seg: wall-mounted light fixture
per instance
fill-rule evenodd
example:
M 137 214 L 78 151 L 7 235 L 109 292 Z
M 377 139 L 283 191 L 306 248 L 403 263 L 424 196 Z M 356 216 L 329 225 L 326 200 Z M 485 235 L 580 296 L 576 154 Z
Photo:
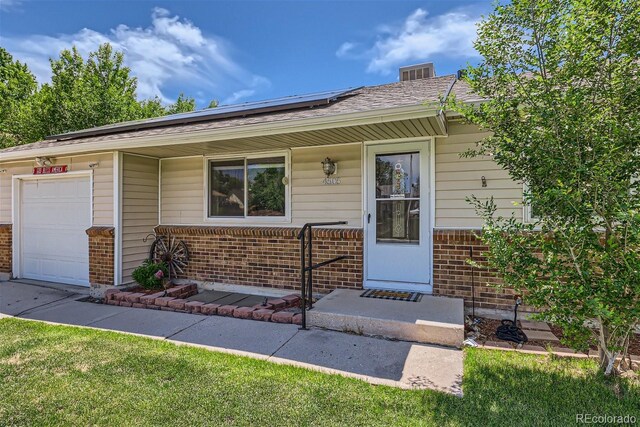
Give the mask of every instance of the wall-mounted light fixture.
M 92 169 L 95 168 L 99 166 L 99 162 L 97 161 L 93 161 L 95 162 L 91 162 L 87 165 Z
M 482 187 L 485 188 L 487 187 L 487 181 L 485 177 L 486 176 L 481 176 L 481 179 Z
M 337 172 L 337 163 L 329 158 L 330 157 L 326 157 L 324 161 L 321 162 L 323 166 L 323 171 L 326 176 L 329 177 Z
M 42 167 L 46 167 L 51 166 L 53 162 L 52 162 L 51 158 L 47 157 L 37 157 L 35 160 L 37 166 Z
M 7 169 L 0 169 L 0 173 L 6 173 L 7 171 Z

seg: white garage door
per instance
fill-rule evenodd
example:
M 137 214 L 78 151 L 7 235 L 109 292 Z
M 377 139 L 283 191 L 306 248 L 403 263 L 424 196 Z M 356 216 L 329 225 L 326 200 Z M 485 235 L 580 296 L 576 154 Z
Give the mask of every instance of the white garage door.
M 21 207 L 20 212 L 22 277 L 32 279 L 71 284 L 89 286 L 88 238 L 85 231 L 91 226 L 91 197 L 89 177 L 71 177 L 66 178 L 22 180 Z

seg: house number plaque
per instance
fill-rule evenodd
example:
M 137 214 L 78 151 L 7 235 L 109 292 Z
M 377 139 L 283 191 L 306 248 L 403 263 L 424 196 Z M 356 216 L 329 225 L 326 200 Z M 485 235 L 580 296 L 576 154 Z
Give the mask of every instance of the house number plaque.
M 322 180 L 322 183 L 325 185 L 337 185 L 341 184 L 341 178 L 339 177 L 327 177 Z

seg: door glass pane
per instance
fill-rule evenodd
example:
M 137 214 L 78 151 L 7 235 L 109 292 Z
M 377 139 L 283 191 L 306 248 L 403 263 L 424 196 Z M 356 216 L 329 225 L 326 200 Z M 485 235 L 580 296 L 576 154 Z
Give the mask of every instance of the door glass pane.
M 420 194 L 420 157 L 418 152 L 413 153 L 383 154 L 376 155 L 376 199 L 390 198 L 394 199 L 415 198 L 419 198 Z
M 420 207 L 419 200 L 378 200 L 376 203 L 377 218 L 376 223 L 376 241 L 379 243 L 388 243 L 419 244 Z
M 285 173 L 285 161 L 284 157 L 273 157 L 248 160 L 247 165 L 248 192 L 249 197 L 248 202 L 248 216 L 285 216 L 285 187 L 283 180 Z
M 419 152 L 411 152 L 407 153 L 381 154 L 376 155 L 376 242 L 384 243 L 419 244 L 420 240 L 420 233 L 419 229 L 420 223 L 420 157 Z
M 209 217 L 220 216 L 227 217 L 244 216 L 244 160 L 216 161 L 210 162 Z

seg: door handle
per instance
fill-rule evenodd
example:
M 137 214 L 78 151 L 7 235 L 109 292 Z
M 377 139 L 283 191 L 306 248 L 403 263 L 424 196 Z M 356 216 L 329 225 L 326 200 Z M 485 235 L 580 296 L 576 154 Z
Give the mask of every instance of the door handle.
M 369 213 L 367 217 L 367 222 L 369 225 L 371 218 L 371 214 Z

